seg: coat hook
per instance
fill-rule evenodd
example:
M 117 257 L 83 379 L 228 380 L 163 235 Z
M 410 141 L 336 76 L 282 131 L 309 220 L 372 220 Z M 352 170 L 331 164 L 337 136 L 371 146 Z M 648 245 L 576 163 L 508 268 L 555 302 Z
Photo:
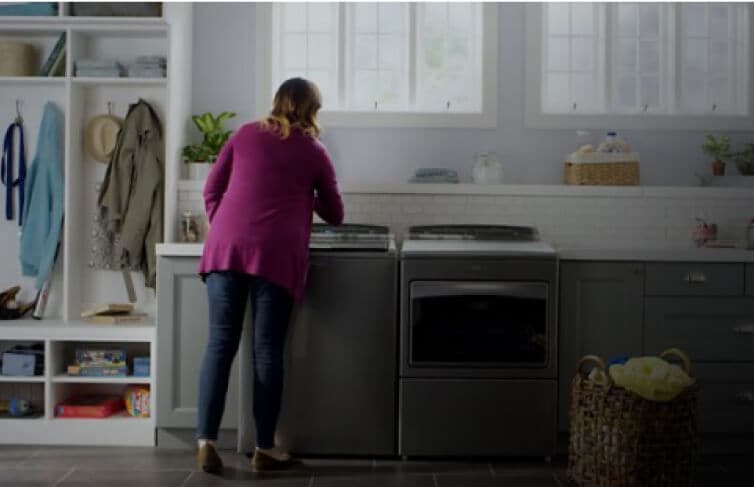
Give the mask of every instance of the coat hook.
M 715 104 L 712 105 L 712 110 L 713 112 L 716 111 L 717 105 Z
M 451 103 L 450 101 L 446 101 L 446 111 L 449 111 L 450 109 Z
M 648 111 L 648 104 L 645 104 L 643 107 L 643 111 L 646 112 Z
M 23 101 L 17 98 L 15 102 L 16 106 L 16 122 L 20 124 L 24 121 L 23 120 L 21 113 L 21 108 Z
M 374 103 L 374 110 L 377 110 L 378 108 L 378 101 L 375 100 Z
M 112 117 L 113 113 L 114 102 L 110 101 L 107 102 L 108 115 Z
M 577 103 L 573 103 L 572 107 L 573 111 L 576 111 L 577 109 Z

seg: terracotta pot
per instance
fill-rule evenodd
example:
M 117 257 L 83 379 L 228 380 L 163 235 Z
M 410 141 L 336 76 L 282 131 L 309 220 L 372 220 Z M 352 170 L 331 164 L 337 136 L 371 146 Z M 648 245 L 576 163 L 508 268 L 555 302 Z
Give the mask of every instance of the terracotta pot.
M 715 176 L 724 176 L 725 172 L 725 162 L 721 160 L 717 159 L 719 160 L 714 161 L 712 165 L 712 169 L 714 177 Z

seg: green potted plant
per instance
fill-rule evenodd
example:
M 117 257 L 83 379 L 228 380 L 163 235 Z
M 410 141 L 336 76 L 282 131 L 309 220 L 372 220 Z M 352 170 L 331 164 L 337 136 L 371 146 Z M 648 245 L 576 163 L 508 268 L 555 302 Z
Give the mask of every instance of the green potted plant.
M 192 115 L 192 121 L 202 135 L 202 141 L 197 144 L 188 145 L 183 148 L 182 155 L 183 161 L 187 164 L 189 171 L 189 178 L 203 180 L 209 172 L 211 165 L 217 157 L 220 151 L 232 133 L 232 130 L 226 130 L 224 123 L 237 115 L 233 112 L 222 112 L 216 115 L 208 112 L 201 115 Z
M 713 135 L 707 135 L 702 145 L 702 149 L 705 154 L 713 158 L 712 170 L 714 176 L 723 176 L 725 173 L 725 161 L 731 157 L 730 146 L 730 141 L 728 136 L 723 135 L 716 139 Z
M 745 149 L 736 153 L 733 155 L 736 166 L 742 176 L 754 176 L 754 144 L 745 144 Z

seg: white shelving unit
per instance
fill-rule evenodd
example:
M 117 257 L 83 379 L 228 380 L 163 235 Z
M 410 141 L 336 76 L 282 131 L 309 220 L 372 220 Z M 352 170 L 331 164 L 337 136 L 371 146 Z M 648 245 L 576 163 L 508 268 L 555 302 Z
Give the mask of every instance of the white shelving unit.
M 65 213 L 62 243 L 54 271 L 49 303 L 44 320 L 0 321 L 0 352 L 18 343 L 42 343 L 45 351 L 45 373 L 36 377 L 0 377 L 0 399 L 29 397 L 39 414 L 30 418 L 0 417 L 0 444 L 155 445 L 156 406 L 155 303 L 154 290 L 144 288 L 141 273 L 133 273 L 137 291 L 137 309 L 149 316 L 144 323 L 111 325 L 91 324 L 80 319 L 81 311 L 95 304 L 106 302 L 125 302 L 127 298 L 121 272 L 94 269 L 89 265 L 90 237 L 93 229 L 98 187 L 104 177 L 106 166 L 91 159 L 84 150 L 83 132 L 88 119 L 108 112 L 108 104 L 114 108 L 113 115 L 125 118 L 129 105 L 142 98 L 154 107 L 162 120 L 166 147 L 165 168 L 165 239 L 170 242 L 174 236 L 177 193 L 175 185 L 180 169 L 180 148 L 184 143 L 184 129 L 190 108 L 192 6 L 184 3 L 164 4 L 162 18 L 68 17 L 68 4 L 62 3 L 56 17 L 0 17 L 0 40 L 19 40 L 35 44 L 40 55 L 40 66 L 50 53 L 61 33 L 66 33 L 66 64 L 64 76 L 0 77 L 0 123 L 9 123 L 15 118 L 16 100 L 20 101 L 25 130 L 27 165 L 31 164 L 36 153 L 37 137 L 45 102 L 53 102 L 64 116 L 62 143 Z M 77 394 L 119 394 L 129 385 L 150 385 L 152 418 L 133 418 L 122 414 L 102 419 L 56 418 L 54 412 L 57 404 Z M 72 360 L 72 351 L 79 347 L 126 348 L 129 358 L 135 355 L 152 357 L 150 377 L 73 377 L 66 375 L 66 367 Z M 75 76 L 75 61 L 86 58 L 116 59 L 125 66 L 140 55 L 162 55 L 168 59 L 168 78 L 84 78 Z M 24 290 L 19 298 L 24 301 L 33 299 L 33 281 L 20 276 L 20 266 L 14 257 L 0 262 L 0 289 L 19 283 Z M 17 223 L 0 220 L 0 244 L 6 256 L 17 256 L 19 250 Z

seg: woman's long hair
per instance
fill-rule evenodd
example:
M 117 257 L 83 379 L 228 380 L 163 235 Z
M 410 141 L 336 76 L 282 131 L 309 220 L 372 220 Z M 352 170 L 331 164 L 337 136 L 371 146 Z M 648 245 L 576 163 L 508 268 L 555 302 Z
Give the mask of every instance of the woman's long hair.
M 282 83 L 274 97 L 272 111 L 261 123 L 262 127 L 280 135 L 281 139 L 285 139 L 289 137 L 292 127 L 297 127 L 305 133 L 316 138 L 320 135 L 321 129 L 317 121 L 317 114 L 321 106 L 321 98 L 319 90 L 314 83 L 302 78 L 291 78 Z

